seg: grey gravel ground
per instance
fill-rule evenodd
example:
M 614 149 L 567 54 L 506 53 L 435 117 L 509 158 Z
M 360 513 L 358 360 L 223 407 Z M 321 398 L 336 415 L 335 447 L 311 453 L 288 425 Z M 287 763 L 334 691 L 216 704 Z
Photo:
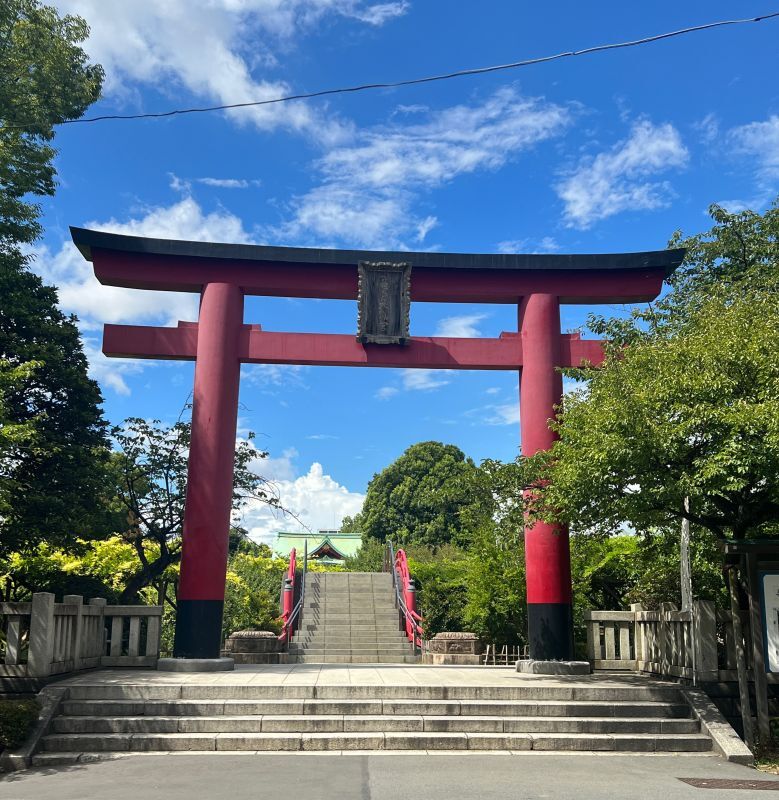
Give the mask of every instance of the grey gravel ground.
M 258 800 L 262 798 L 301 800 L 437 800 L 526 800 L 541 798 L 596 800 L 635 798 L 654 800 L 737 798 L 747 800 L 756 790 L 696 789 L 677 780 L 682 777 L 775 781 L 779 789 L 779 778 L 708 755 L 659 756 L 591 754 L 432 754 L 428 755 L 366 754 L 276 754 L 250 755 L 226 754 L 173 754 L 133 756 L 92 763 L 29 770 L 0 777 L 0 799 L 7 800 L 197 800 L 215 798 L 222 800 Z

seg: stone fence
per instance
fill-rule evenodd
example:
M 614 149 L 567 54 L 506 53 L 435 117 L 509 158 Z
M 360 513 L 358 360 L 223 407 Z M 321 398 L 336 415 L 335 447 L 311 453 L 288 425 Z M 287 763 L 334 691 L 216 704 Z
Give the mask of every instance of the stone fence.
M 737 680 L 736 651 L 731 612 L 716 609 L 712 602 L 699 600 L 694 602 L 691 610 L 680 611 L 671 603 L 662 604 L 659 610 L 647 611 L 637 604 L 632 605 L 630 611 L 585 611 L 588 657 L 594 669 L 635 671 L 666 677 L 694 679 L 701 681 L 733 681 Z M 749 614 L 745 610 L 740 617 L 745 639 L 749 642 Z M 751 673 L 750 648 L 746 647 L 747 666 Z
M 20 677 L 39 678 L 103 666 L 128 667 L 156 667 L 159 654 L 162 606 L 108 605 L 105 599 L 95 598 L 85 605 L 80 595 L 66 595 L 61 603 L 56 603 L 54 594 L 35 593 L 31 602 L 0 603 L 0 628 L 5 634 L 5 653 L 0 655 L 0 677 Z

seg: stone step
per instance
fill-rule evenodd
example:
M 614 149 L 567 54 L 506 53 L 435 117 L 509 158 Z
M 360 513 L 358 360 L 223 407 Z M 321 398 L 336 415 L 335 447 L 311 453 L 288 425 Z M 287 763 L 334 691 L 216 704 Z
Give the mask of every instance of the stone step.
M 393 659 L 401 659 L 406 656 L 413 656 L 415 655 L 410 648 L 379 650 L 367 648 L 353 649 L 345 648 L 319 648 L 313 649 L 305 648 L 289 652 L 289 658 L 301 656 L 314 657 L 337 656 L 351 656 L 364 658 Z
M 561 703 L 572 708 L 585 703 L 596 703 L 615 708 L 630 706 L 649 708 L 674 704 L 686 706 L 676 685 L 622 686 L 575 685 L 569 686 L 534 682 L 511 686 L 467 686 L 361 684 L 357 685 L 246 685 L 188 683 L 94 684 L 79 683 L 68 686 L 69 700 L 90 700 L 101 702 L 116 700 L 133 701 L 168 700 L 220 700 L 323 699 L 382 699 L 521 702 L 525 704 L 552 705 Z
M 685 704 L 628 702 L 614 703 L 535 701 L 380 699 L 366 697 L 345 699 L 340 698 L 322 699 L 299 698 L 257 699 L 227 699 L 115 700 L 68 700 L 63 703 L 63 715 L 68 716 L 177 716 L 216 716 L 327 714 L 349 715 L 452 716 L 548 717 L 621 719 L 636 718 L 657 720 L 689 718 L 689 709 Z
M 335 631 L 323 629 L 315 629 L 308 631 L 301 631 L 295 634 L 296 638 L 318 639 L 351 640 L 364 640 L 369 641 L 384 640 L 395 641 L 401 639 L 405 639 L 405 633 L 398 630 L 346 631 Z
M 377 618 L 375 616 L 371 617 L 369 621 L 362 619 L 352 621 L 352 617 L 347 617 L 343 619 L 332 619 L 332 615 L 324 615 L 307 613 L 303 618 L 303 625 L 311 624 L 314 622 L 319 625 L 326 625 L 334 627 L 361 627 L 372 628 L 377 626 L 386 627 L 391 627 L 397 630 L 400 626 L 398 613 L 394 612 L 390 615 L 382 615 Z
M 346 635 L 364 634 L 368 635 L 381 634 L 393 635 L 400 632 L 397 620 L 390 622 L 380 622 L 373 625 L 362 623 L 347 624 L 341 623 L 333 623 L 329 621 L 316 622 L 312 620 L 304 620 L 299 629 L 301 633 L 312 632 L 337 635 L 337 634 Z
M 410 641 L 404 638 L 395 638 L 390 640 L 364 639 L 343 639 L 320 638 L 311 640 L 294 640 L 289 647 L 323 649 L 329 648 L 344 649 L 385 649 L 394 650 L 403 648 L 410 649 L 411 645 Z
M 65 716 L 55 718 L 52 727 L 53 734 L 154 733 L 246 733 L 363 732 L 436 732 L 505 733 L 589 733 L 692 734 L 700 732 L 698 720 L 679 719 L 541 717 L 453 716 L 293 714 L 289 715 L 173 716 Z
M 259 733 L 79 734 L 53 734 L 43 738 L 43 752 L 98 753 L 102 752 L 251 750 L 255 751 L 308 750 L 541 750 L 668 752 L 704 752 L 712 749 L 710 738 L 699 734 L 602 734 L 422 732 L 327 732 L 323 733 Z
M 354 655 L 310 655 L 304 653 L 290 656 L 290 663 L 335 664 L 357 663 L 362 664 L 417 664 L 421 663 L 421 656 L 406 655 L 402 656 L 398 655 L 382 656 Z

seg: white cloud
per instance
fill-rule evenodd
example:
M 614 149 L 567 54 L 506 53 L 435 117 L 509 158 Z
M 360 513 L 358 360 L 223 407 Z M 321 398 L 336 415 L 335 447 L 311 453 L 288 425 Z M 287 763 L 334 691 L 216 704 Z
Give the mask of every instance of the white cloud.
M 356 8 L 350 15 L 359 20 L 375 26 L 379 26 L 392 19 L 401 16 L 406 13 L 410 6 L 410 3 L 403 0 L 400 2 L 392 2 L 380 3 L 361 8 Z
M 276 479 L 275 484 L 283 507 L 289 510 L 295 517 L 287 516 L 255 501 L 242 511 L 242 524 L 248 529 L 252 539 L 270 544 L 279 530 L 296 530 L 301 527 L 297 519 L 311 530 L 337 528 L 344 516 L 357 514 L 363 506 L 364 494 L 350 491 L 327 474 L 320 463 L 314 461 L 306 475 Z M 260 462 L 258 469 L 264 475 L 268 460 Z
M 487 318 L 488 314 L 475 314 L 447 317 L 439 321 L 436 332 L 436 336 L 446 337 L 467 338 L 479 336 L 478 323 Z
M 319 160 L 317 167 L 322 178 L 321 183 L 293 201 L 293 218 L 269 232 L 275 237 L 291 242 L 326 243 L 341 241 L 368 247 L 405 247 L 408 239 L 421 241 L 437 221 L 431 215 L 417 216 L 414 205 L 419 194 L 445 184 L 458 176 L 481 170 L 497 170 L 518 154 L 562 132 L 571 121 L 570 109 L 536 98 L 521 97 L 514 89 L 506 88 L 498 91 L 482 103 L 455 106 L 428 113 L 427 118 L 414 124 L 392 122 L 357 132 L 350 143 L 334 147 Z
M 429 391 L 447 385 L 450 381 L 442 377 L 449 374 L 450 370 L 418 369 L 404 369 L 401 374 L 401 378 L 404 389 L 414 391 Z
M 722 200 L 717 203 L 731 213 L 739 213 L 746 210 L 758 211 L 773 199 L 779 179 L 779 116 L 773 115 L 766 120 L 753 122 L 730 129 L 723 138 L 729 153 L 743 160 L 748 164 L 749 172 L 753 174 L 756 184 L 750 197 Z
M 555 189 L 565 205 L 565 219 L 569 226 L 584 229 L 591 227 L 595 222 L 627 210 L 651 210 L 666 206 L 672 193 L 669 183 L 650 180 L 653 176 L 671 169 L 681 169 L 687 164 L 689 154 L 677 130 L 669 123 L 655 125 L 646 119 L 634 124 L 629 136 L 608 150 L 593 157 L 585 157 L 574 171 L 556 185 Z
M 375 398 L 381 400 L 387 400 L 399 393 L 399 388 L 392 386 L 385 386 L 380 388 L 379 388 L 375 394 Z
M 740 154 L 747 156 L 756 162 L 758 178 L 765 184 L 774 183 L 779 177 L 779 115 L 772 115 L 767 120 L 754 122 L 731 129 L 728 133 L 728 139 Z
M 58 286 L 59 306 L 66 312 L 78 315 L 80 329 L 87 334 L 98 331 L 104 323 L 147 324 L 170 325 L 180 320 L 197 320 L 198 297 L 194 294 L 127 289 L 101 285 L 94 276 L 92 264 L 86 261 L 72 243 L 67 241 L 55 252 L 44 246 L 35 249 L 33 268 L 46 282 Z M 112 219 L 106 222 L 92 221 L 86 223 L 87 228 L 131 235 L 202 241 L 249 242 L 250 238 L 239 218 L 225 211 L 206 214 L 192 198 L 187 197 L 169 207 L 148 208 L 141 217 L 123 222 Z M 92 373 L 105 387 L 122 394 L 130 393 L 124 377 L 140 372 L 147 363 L 105 358 L 100 351 L 98 343 L 92 336 L 86 344 Z
M 499 426 L 506 425 L 518 425 L 520 420 L 519 413 L 519 405 L 516 401 L 515 403 L 488 405 L 481 410 L 482 422 L 489 425 L 495 425 Z
M 245 364 L 241 371 L 241 379 L 248 384 L 268 389 L 287 387 L 293 387 L 297 389 L 308 389 L 305 379 L 305 372 L 307 368 L 305 365 L 283 364 Z
M 258 180 L 237 179 L 231 178 L 223 178 L 203 177 L 195 179 L 198 183 L 212 187 L 218 188 L 235 189 L 244 189 L 253 186 L 259 186 L 262 182 Z
M 82 15 L 90 23 L 91 35 L 85 46 L 91 57 L 107 69 L 106 92 L 137 101 L 139 96 L 133 93 L 138 83 L 156 86 L 181 104 L 181 87 L 216 104 L 239 103 L 273 98 L 292 93 L 292 87 L 283 79 L 258 76 L 260 66 L 269 71 L 278 67 L 277 48 L 289 51 L 297 38 L 319 27 L 326 17 L 347 17 L 376 27 L 407 12 L 407 2 L 370 3 L 359 0 L 163 0 L 56 0 L 59 10 Z M 261 129 L 284 128 L 308 133 L 326 141 L 340 137 L 344 127 L 335 120 L 325 120 L 304 102 L 290 102 L 225 112 L 238 123 L 251 122 Z
M 263 459 L 256 459 L 252 466 L 253 471 L 261 475 L 266 479 L 275 483 L 288 482 L 294 480 L 296 473 L 294 461 L 299 454 L 296 448 L 291 447 L 283 450 L 281 456 L 277 457 L 269 456 Z M 252 442 L 252 447 L 257 448 Z
M 498 243 L 497 248 L 499 253 L 508 254 L 519 253 L 542 254 L 558 252 L 561 248 L 557 242 L 553 237 L 547 236 L 537 241 L 529 239 L 506 240 Z
M 89 375 L 100 383 L 102 387 L 111 389 L 117 394 L 125 396 L 132 394 L 125 378 L 142 372 L 149 362 L 131 359 L 114 359 L 106 357 L 102 352 L 99 339 L 88 336 L 83 336 L 84 351 L 89 363 Z
M 701 140 L 704 144 L 709 145 L 713 144 L 717 139 L 719 135 L 719 120 L 716 114 L 710 112 L 701 120 L 693 124 L 693 128 L 698 132 Z

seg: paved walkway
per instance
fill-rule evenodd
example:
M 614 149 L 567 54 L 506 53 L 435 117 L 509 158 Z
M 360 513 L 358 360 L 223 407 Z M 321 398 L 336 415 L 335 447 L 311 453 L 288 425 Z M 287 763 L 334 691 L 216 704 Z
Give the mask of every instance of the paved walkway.
M 25 771 L 0 778 L 0 797 L 4 800 L 91 800 L 98 797 L 113 800 L 186 800 L 288 798 L 299 800 L 395 800 L 412 797 L 424 800 L 534 800 L 542 797 L 557 800 L 669 800 L 729 798 L 747 800 L 755 791 L 698 789 L 678 780 L 684 777 L 773 781 L 779 789 L 779 780 L 747 767 L 730 764 L 714 756 L 687 755 L 681 756 L 586 754 L 564 753 L 500 755 L 465 753 L 421 756 L 347 753 L 242 755 L 233 753 L 171 754 L 126 756 L 112 761 Z
M 89 671 L 62 681 L 56 685 L 85 684 L 89 685 L 166 684 L 228 685 L 267 686 L 271 685 L 300 686 L 388 685 L 395 686 L 516 686 L 524 685 L 553 686 L 593 685 L 606 687 L 643 686 L 659 683 L 638 675 L 597 674 L 586 676 L 544 676 L 519 674 L 511 667 L 467 667 L 387 664 L 375 665 L 347 664 L 289 664 L 285 665 L 239 665 L 231 672 L 199 673 L 161 672 L 150 670 L 124 670 L 112 669 Z

